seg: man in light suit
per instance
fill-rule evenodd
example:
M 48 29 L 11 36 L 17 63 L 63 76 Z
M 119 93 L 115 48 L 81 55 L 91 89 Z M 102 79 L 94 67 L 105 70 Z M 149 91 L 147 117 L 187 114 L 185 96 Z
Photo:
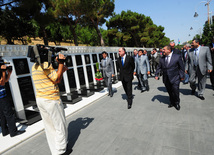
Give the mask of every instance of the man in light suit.
M 147 74 L 150 74 L 150 67 L 148 58 L 144 53 L 143 55 L 143 50 L 139 50 L 138 53 L 138 59 L 137 57 L 135 61 L 135 65 L 134 76 L 137 73 L 139 77 L 139 79 L 141 86 L 141 92 L 144 92 L 145 90 L 149 91 L 148 78 Z
M 135 62 L 138 57 L 138 50 L 136 49 L 134 49 L 133 54 L 133 56 L 132 56 L 134 60 Z M 142 87 L 141 86 L 141 85 L 138 74 L 135 74 L 136 78 L 137 76 L 138 82 L 138 88 Z
M 171 48 L 170 46 L 166 46 L 163 48 L 163 52 L 165 53 L 163 57 L 160 58 L 160 61 L 157 70 L 155 74 L 155 79 L 157 80 L 159 79 L 158 76 L 161 70 L 163 73 L 163 83 L 164 83 L 170 98 L 170 103 L 168 107 L 170 108 L 174 106 L 177 110 L 180 110 L 180 101 L 179 92 L 179 88 L 180 80 L 181 82 L 184 78 L 184 65 L 181 57 L 179 54 L 175 54 L 171 52 Z
M 112 78 L 114 75 L 114 68 L 112 59 L 107 56 L 108 55 L 107 52 L 103 51 L 102 54 L 103 59 L 101 60 L 100 69 L 101 71 L 102 69 L 103 77 L 105 82 L 107 87 L 108 87 L 109 92 L 108 96 L 112 97 L 113 96 L 112 85 Z
M 134 58 L 128 55 L 127 55 L 124 47 L 120 48 L 119 49 L 119 56 L 120 56 L 117 61 L 120 75 L 120 81 L 121 81 L 126 94 L 128 99 L 127 98 L 128 104 L 128 109 L 130 109 L 132 105 L 132 99 L 133 101 L 132 92 L 132 85 L 133 75 L 135 67 Z
M 183 61 L 185 65 L 186 63 L 187 58 L 188 60 L 188 53 L 191 48 L 191 46 L 189 43 L 185 45 L 182 53 Z M 185 73 L 185 78 L 183 82 L 185 84 L 187 84 L 189 80 L 189 74 Z
M 189 72 L 190 76 L 189 80 L 191 89 L 192 89 L 192 95 L 196 94 L 195 93 L 196 87 L 196 76 L 198 79 L 198 96 L 201 100 L 205 100 L 204 96 L 203 96 L 206 84 L 206 76 L 207 72 L 210 73 L 212 72 L 212 67 L 213 69 L 212 63 L 210 51 L 209 47 L 199 45 L 199 41 L 195 39 L 192 43 L 194 48 L 191 49 L 188 53 L 188 59 L 186 60 L 185 71 L 186 73 Z

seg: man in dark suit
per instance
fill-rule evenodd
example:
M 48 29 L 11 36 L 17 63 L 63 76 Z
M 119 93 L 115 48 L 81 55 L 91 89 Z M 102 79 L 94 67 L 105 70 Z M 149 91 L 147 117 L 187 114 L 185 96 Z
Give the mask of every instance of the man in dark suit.
M 212 66 L 214 66 L 214 36 L 212 42 L 212 43 L 209 44 L 210 49 L 211 53 Z M 214 72 L 213 70 L 210 74 L 210 79 L 213 91 L 214 89 Z
M 181 56 L 181 52 L 177 49 L 175 47 L 175 42 L 170 42 L 171 50 L 172 53 L 175 54 L 180 54 Z
M 170 101 L 169 108 L 173 106 L 178 110 L 180 110 L 180 103 L 179 92 L 179 88 L 180 80 L 181 82 L 184 78 L 184 65 L 181 56 L 177 54 L 172 53 L 171 50 L 170 46 L 166 46 L 163 48 L 163 52 L 166 54 L 164 56 L 160 58 L 160 61 L 157 70 L 155 74 L 155 79 L 158 80 L 158 76 L 161 70 L 163 73 L 163 83 L 164 83 L 170 98 Z
M 128 99 L 127 98 L 128 104 L 128 109 L 130 109 L 132 105 L 132 85 L 133 75 L 135 67 L 134 58 L 128 55 L 127 55 L 124 47 L 120 48 L 119 49 L 119 56 L 120 56 L 117 61 L 119 68 L 120 76 L 120 80 L 122 83 L 123 87 Z
M 138 50 L 136 49 L 134 49 L 133 54 L 133 56 L 132 56 L 134 60 L 135 62 L 138 57 Z M 136 72 L 135 76 L 137 77 L 138 81 L 138 87 L 141 88 L 141 84 L 139 78 L 139 76 Z

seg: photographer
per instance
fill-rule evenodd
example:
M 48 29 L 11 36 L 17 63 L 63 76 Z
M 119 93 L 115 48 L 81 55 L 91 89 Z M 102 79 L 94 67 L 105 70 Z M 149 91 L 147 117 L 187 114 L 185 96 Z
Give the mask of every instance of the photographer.
M 59 57 L 56 57 L 56 59 L 59 65 L 58 64 L 58 69 L 56 72 L 51 63 L 46 62 L 48 61 L 41 62 L 41 64 L 37 62 L 33 65 L 32 70 L 32 75 L 33 79 L 36 89 L 36 98 L 38 107 L 40 111 L 41 116 L 44 123 L 45 130 L 48 143 L 52 154 L 55 155 L 64 154 L 68 154 L 72 152 L 72 149 L 67 149 L 66 151 L 67 141 L 67 128 L 64 107 L 60 98 L 59 89 L 57 83 L 60 83 L 63 74 L 67 69 L 66 65 L 65 67 L 64 65 L 64 61 L 58 61 L 60 60 L 64 60 L 66 59 L 64 55 L 59 53 Z M 40 57 L 42 58 L 41 51 L 40 53 Z
M 0 57 L 1 61 L 0 76 L 0 113 L 1 123 L 2 135 L 5 136 L 9 134 L 10 134 L 11 138 L 12 137 L 19 135 L 25 132 L 25 130 L 21 131 L 17 131 L 17 129 L 15 119 L 15 115 L 10 104 L 9 100 L 8 100 L 5 88 L 5 83 L 9 81 L 10 76 L 12 72 L 12 70 L 7 68 L 2 59 Z

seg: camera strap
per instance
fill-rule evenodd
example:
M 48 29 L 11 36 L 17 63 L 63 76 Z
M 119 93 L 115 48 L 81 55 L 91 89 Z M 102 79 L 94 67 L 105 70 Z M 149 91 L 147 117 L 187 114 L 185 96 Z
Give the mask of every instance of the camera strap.
M 48 65 L 49 67 L 52 61 L 52 52 L 50 51 L 48 51 Z
M 41 61 L 40 57 L 37 46 L 34 46 L 33 48 L 35 56 L 35 57 L 39 65 L 43 68 L 41 65 Z

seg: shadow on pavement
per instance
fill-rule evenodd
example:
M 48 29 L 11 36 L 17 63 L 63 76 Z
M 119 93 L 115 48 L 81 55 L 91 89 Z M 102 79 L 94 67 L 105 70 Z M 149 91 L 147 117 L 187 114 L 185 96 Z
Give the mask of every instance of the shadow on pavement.
M 127 100 L 127 95 L 125 94 L 121 94 L 123 100 Z
M 127 100 L 128 99 L 126 94 L 121 94 L 123 100 Z M 132 98 L 133 100 L 135 95 L 133 94 L 132 94 Z
M 184 95 L 191 95 L 191 89 L 190 88 L 188 89 L 179 89 L 179 92 L 183 94 Z M 164 87 L 159 87 L 157 88 L 159 91 L 166 92 L 168 95 L 166 88 Z
M 213 89 L 211 84 L 206 84 L 206 88 L 209 89 Z
M 94 120 L 94 118 L 90 118 L 87 117 L 83 118 L 79 118 L 74 121 L 70 122 L 68 126 L 68 141 L 67 148 L 72 149 L 70 148 L 74 148 L 73 147 L 76 142 L 78 138 L 81 133 L 81 130 L 87 128 L 90 123 Z
M 169 96 L 157 95 L 156 95 L 150 100 L 154 102 L 156 100 L 157 100 L 161 103 L 165 104 L 169 104 Z
M 159 91 L 166 92 L 167 92 L 166 88 L 164 87 L 159 87 L 157 88 Z

